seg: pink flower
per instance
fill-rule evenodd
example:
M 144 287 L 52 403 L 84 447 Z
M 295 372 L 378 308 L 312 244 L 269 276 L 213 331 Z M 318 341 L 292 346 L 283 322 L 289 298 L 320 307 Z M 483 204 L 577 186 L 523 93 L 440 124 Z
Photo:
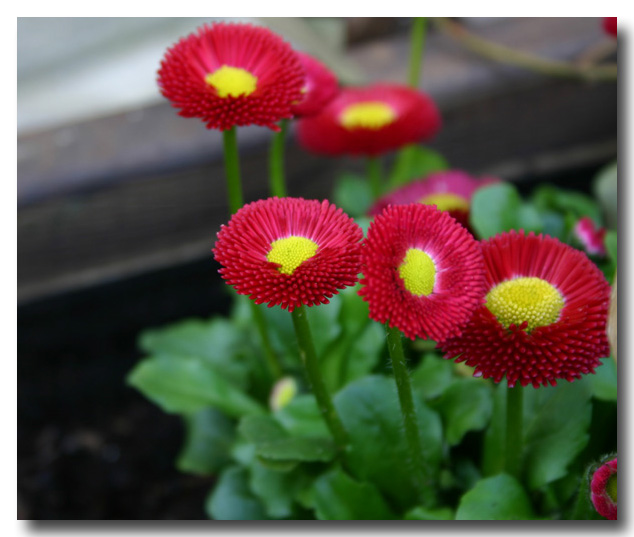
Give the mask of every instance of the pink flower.
M 597 228 L 591 218 L 587 217 L 582 217 L 576 224 L 574 230 L 576 236 L 583 245 L 587 253 L 591 255 L 606 256 L 607 252 L 605 246 L 605 240 L 606 228 Z
M 296 117 L 303 117 L 315 115 L 321 111 L 339 92 L 339 87 L 337 78 L 329 69 L 316 59 L 308 54 L 301 52 L 296 52 L 304 68 L 305 74 L 305 81 L 302 91 L 303 97 L 298 103 L 293 106 L 292 111 Z

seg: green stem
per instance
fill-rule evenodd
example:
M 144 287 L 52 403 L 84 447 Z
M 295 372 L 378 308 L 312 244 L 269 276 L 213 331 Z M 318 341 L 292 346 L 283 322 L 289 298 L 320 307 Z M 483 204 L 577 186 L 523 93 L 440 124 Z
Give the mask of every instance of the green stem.
M 424 450 L 421 440 L 411 384 L 404 354 L 401 338 L 401 332 L 396 328 L 391 328 L 386 324 L 388 348 L 392 363 L 393 371 L 398 393 L 409 454 L 409 460 L 414 477 L 414 480 L 418 487 L 423 505 L 430 506 L 434 503 L 434 496 L 432 488 L 432 470 L 426 462 Z
M 257 327 L 261 340 L 264 352 L 265 358 L 267 362 L 269 370 L 274 379 L 279 379 L 282 377 L 283 373 L 280 363 L 271 343 L 268 332 L 264 316 L 260 306 L 251 300 L 249 300 L 251 305 L 252 315 Z
M 270 191 L 271 196 L 276 196 L 281 198 L 287 196 L 284 173 L 284 151 L 287 128 L 287 119 L 282 119 L 280 123 L 280 131 L 274 134 L 271 146 L 269 158 L 269 169 Z
M 337 413 L 320 371 L 320 366 L 316 353 L 304 305 L 293 310 L 292 317 L 298 343 L 300 354 L 308 379 L 322 415 L 331 433 L 338 448 L 344 450 L 348 441 L 345 429 Z
M 410 41 L 410 53 L 408 83 L 413 89 L 418 89 L 420 85 L 421 74 L 423 65 L 427 24 L 427 18 L 423 17 L 415 17 L 413 20 Z M 416 146 L 409 145 L 403 148 L 398 152 L 396 166 L 397 169 L 402 169 L 409 170 L 414 156 Z M 399 178 L 393 173 L 389 183 L 389 188 L 394 188 L 399 185 Z M 407 178 L 403 183 L 411 178 Z
M 410 43 L 410 53 L 409 74 L 408 83 L 412 88 L 417 89 L 420 83 L 420 74 L 422 70 L 422 61 L 424 52 L 426 32 L 427 20 L 425 17 L 416 17 L 413 19 Z
M 368 157 L 366 165 L 367 173 L 370 183 L 371 190 L 374 198 L 377 199 L 381 196 L 383 191 L 382 176 L 381 163 L 378 157 Z
M 519 479 L 521 470 L 523 446 L 523 389 L 521 385 L 517 385 L 513 388 L 507 387 L 506 427 L 505 466 L 505 472 Z
M 229 201 L 229 207 L 232 214 L 236 213 L 243 206 L 243 201 L 239 162 L 239 157 L 238 153 L 236 128 L 235 126 L 230 129 L 223 131 L 223 136 L 227 190 Z

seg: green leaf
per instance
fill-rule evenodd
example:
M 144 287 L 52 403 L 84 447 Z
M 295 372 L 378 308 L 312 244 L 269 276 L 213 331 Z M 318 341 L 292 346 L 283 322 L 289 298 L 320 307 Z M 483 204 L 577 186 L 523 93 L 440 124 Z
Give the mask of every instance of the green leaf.
M 312 498 L 318 519 L 323 520 L 392 520 L 396 517 L 375 486 L 369 483 L 356 481 L 339 468 L 336 468 L 319 477 L 314 483 L 312 489 Z
M 470 224 L 480 238 L 485 239 L 493 236 L 499 233 L 513 229 L 529 231 L 541 231 L 543 225 L 535 208 L 523 203 L 515 187 L 509 183 L 502 182 L 483 187 L 477 190 L 472 199 L 470 213 Z
M 411 376 L 412 387 L 419 395 L 425 399 L 430 400 L 440 396 L 447 387 L 453 382 L 452 371 L 452 362 L 441 357 L 435 352 L 426 353 L 418 366 L 413 372 Z
M 543 210 L 551 210 L 559 213 L 563 215 L 569 214 L 573 216 L 575 221 L 584 216 L 588 216 L 597 223 L 601 223 L 601 213 L 597 204 L 592 198 L 582 193 L 577 191 L 561 189 L 549 184 L 538 186 L 534 191 L 531 199 L 537 208 Z
M 431 509 L 419 506 L 409 511 L 405 514 L 405 520 L 454 520 L 454 515 L 452 509 L 446 507 L 444 508 L 439 508 Z
M 381 376 L 368 376 L 349 384 L 335 396 L 334 402 L 350 438 L 350 445 L 346 453 L 347 468 L 356 479 L 373 483 L 391 501 L 406 509 L 414 506 L 416 495 L 408 460 L 408 448 L 404 434 L 400 408 L 394 380 Z M 440 417 L 420 401 L 416 401 L 422 444 L 426 450 L 426 458 L 431 467 L 437 467 L 441 458 L 442 440 Z
M 439 153 L 426 147 L 411 145 L 400 151 L 390 175 L 389 184 L 391 188 L 397 187 L 411 182 L 412 180 L 421 179 L 433 173 L 443 171 L 449 169 L 449 165 L 445 158 Z
M 302 394 L 297 396 L 287 405 L 277 411 L 274 415 L 275 418 L 291 436 L 313 436 L 326 438 L 330 438 L 331 436 L 320 412 L 314 396 L 310 394 Z
M 237 466 L 233 466 L 226 469 L 220 476 L 216 486 L 206 500 L 205 509 L 209 517 L 216 520 L 265 520 L 266 516 L 263 506 L 249 489 L 248 474 L 246 469 Z
M 216 409 L 206 408 L 191 415 L 183 416 L 186 430 L 186 438 L 185 443 L 176 461 L 177 468 L 181 471 L 204 475 L 212 474 L 216 472 L 224 465 L 230 461 L 230 452 L 235 435 L 235 427 L 232 421 Z
M 218 317 L 210 320 L 192 319 L 185 320 L 162 328 L 146 330 L 140 335 L 138 344 L 142 351 L 150 355 L 165 355 L 198 357 L 218 368 L 222 368 L 223 375 L 242 387 L 246 386 L 248 372 L 240 359 L 236 358 L 238 351 L 244 347 L 244 337 L 233 323 L 226 319 Z
M 218 409 L 233 417 L 261 413 L 265 410 L 261 405 L 244 393 L 241 389 L 226 378 L 210 364 L 197 357 L 164 355 L 158 355 L 141 361 L 129 374 L 127 378 L 128 384 L 135 387 L 167 413 L 193 413 L 205 407 L 210 406 Z
M 488 383 L 480 379 L 472 379 L 467 378 L 457 380 L 446 389 L 436 406 L 443 417 L 447 442 L 452 446 L 458 444 L 466 433 L 470 431 L 483 429 L 489 422 L 492 412 L 493 405 L 491 389 Z
M 606 401 L 617 401 L 617 369 L 615 361 L 610 357 L 602 359 L 602 365 L 595 369 L 595 375 L 588 375 L 591 386 L 593 396 L 598 399 Z
M 535 490 L 566 475 L 567 468 L 586 445 L 589 439 L 588 430 L 590 425 L 592 412 L 590 383 L 586 378 L 569 383 L 562 381 L 555 387 L 526 388 L 525 407 L 525 453 L 524 467 L 528 488 Z
M 456 520 L 524 520 L 533 519 L 533 511 L 527 495 L 517 480 L 507 474 L 501 474 L 496 476 L 483 479 L 476 484 L 472 489 L 461 497 L 456 514 Z
M 365 215 L 373 203 L 373 195 L 368 180 L 364 177 L 350 174 L 346 174 L 337 179 L 334 187 L 333 196 L 333 200 L 335 204 L 348 214 L 353 217 Z
M 312 462 L 316 461 L 327 462 L 333 459 L 336 451 L 334 444 L 331 439 L 316 437 L 292 437 L 272 418 L 268 416 L 249 416 L 241 420 L 238 429 L 241 434 L 255 445 L 256 455 L 261 458 L 275 461 Z
M 250 488 L 259 499 L 266 511 L 267 516 L 274 519 L 282 519 L 291 517 L 296 495 L 309 484 L 310 478 L 298 469 L 286 472 L 279 472 L 259 462 L 255 461 L 251 468 Z
M 604 239 L 607 252 L 609 259 L 617 266 L 617 231 L 610 230 L 607 231 Z

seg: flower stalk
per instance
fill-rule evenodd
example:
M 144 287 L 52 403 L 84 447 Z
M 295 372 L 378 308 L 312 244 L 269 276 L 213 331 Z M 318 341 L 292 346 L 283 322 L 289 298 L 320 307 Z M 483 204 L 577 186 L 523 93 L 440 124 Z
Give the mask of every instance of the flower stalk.
M 367 175 L 369 179 L 371 190 L 374 198 L 377 199 L 381 196 L 383 191 L 382 176 L 381 163 L 378 157 L 368 157 L 366 163 Z
M 339 450 L 343 451 L 348 443 L 348 435 L 334 406 L 332 399 L 323 379 L 314 345 L 312 336 L 306 313 L 305 305 L 294 309 L 291 314 L 299 348 L 300 355 L 304 368 L 321 413 L 330 431 Z
M 423 505 L 430 506 L 435 502 L 431 487 L 432 483 L 432 470 L 426 462 L 424 447 L 421 441 L 418 423 L 409 374 L 406 363 L 403 349 L 400 330 L 396 328 L 391 328 L 386 324 L 387 339 L 389 353 L 392 361 L 393 371 L 398 393 L 407 444 L 409 452 L 409 459 L 414 477 L 414 481 L 419 491 Z
M 287 132 L 288 120 L 282 119 L 280 122 L 280 131 L 274 134 L 270 150 L 269 161 L 269 170 L 270 192 L 271 196 L 286 197 L 287 193 L 285 181 L 284 166 L 284 153 L 286 134 Z
M 505 460 L 505 472 L 519 479 L 521 471 L 523 448 L 523 387 L 519 384 L 514 387 L 507 387 L 506 427 Z

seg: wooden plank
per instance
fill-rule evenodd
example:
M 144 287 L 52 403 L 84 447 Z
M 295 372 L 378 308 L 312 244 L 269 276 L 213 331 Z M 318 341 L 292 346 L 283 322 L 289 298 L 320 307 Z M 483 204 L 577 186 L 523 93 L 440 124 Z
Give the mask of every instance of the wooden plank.
M 207 131 L 200 121 L 180 119 L 167 104 L 24 137 L 18 144 L 18 301 L 23 304 L 43 297 L 210 256 L 216 232 L 227 217 L 220 133 Z M 474 58 L 444 37 L 434 33 L 428 42 L 423 84 L 441 106 L 445 127 L 430 145 L 445 154 L 455 166 L 474 172 L 498 172 L 506 179 L 518 180 L 570 166 L 596 165 L 616 155 L 616 84 L 553 80 Z M 516 41 L 518 47 L 559 58 L 572 58 L 601 36 L 595 19 L 522 19 L 493 23 L 477 30 L 500 42 Z M 286 155 L 290 195 L 321 198 L 328 196 L 338 172 L 362 169 L 362 162 L 352 159 L 326 159 L 307 154 L 290 138 Z M 349 55 L 376 79 L 403 80 L 407 61 L 407 35 L 368 42 L 350 49 Z M 239 136 L 246 201 L 267 196 L 266 162 L 270 131 L 259 128 L 243 128 Z

